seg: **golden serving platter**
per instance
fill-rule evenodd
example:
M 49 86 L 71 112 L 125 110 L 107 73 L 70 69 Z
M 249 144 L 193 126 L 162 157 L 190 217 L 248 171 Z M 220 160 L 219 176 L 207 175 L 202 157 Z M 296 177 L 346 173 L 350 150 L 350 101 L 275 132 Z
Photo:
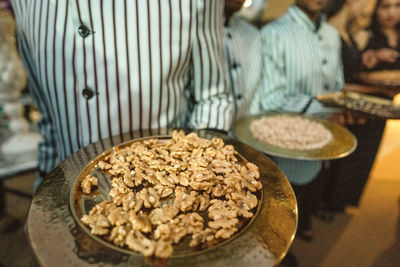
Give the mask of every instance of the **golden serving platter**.
M 393 104 L 393 101 L 387 99 L 354 92 L 340 92 L 336 93 L 332 93 L 317 96 L 317 100 L 325 105 L 339 107 L 355 111 L 376 117 L 384 119 L 400 119 L 400 105 Z
M 27 222 L 27 232 L 34 252 L 41 266 L 91 266 L 95 264 L 103 266 L 242 266 L 246 264 L 252 266 L 274 266 L 280 262 L 287 252 L 294 238 L 297 226 L 297 205 L 294 193 L 287 179 L 280 169 L 267 157 L 244 144 L 227 136 L 211 131 L 202 130 L 197 132 L 200 137 L 211 139 L 213 137 L 222 138 L 225 143 L 233 145 L 243 160 L 252 162 L 258 166 L 263 187 L 259 195 L 260 201 L 255 215 L 247 225 L 243 227 L 234 237 L 210 248 L 196 251 L 190 250 L 184 243 L 179 246 L 168 260 L 164 259 L 147 258 L 140 254 L 129 250 L 117 247 L 91 234 L 88 228 L 79 221 L 81 214 L 87 213 L 94 204 L 108 197 L 109 184 L 106 177 L 99 178 L 99 188 L 87 197 L 77 190 L 81 178 L 92 170 L 97 160 L 101 159 L 114 150 L 130 144 L 135 141 L 151 138 L 170 138 L 171 130 L 164 130 L 155 135 L 149 132 L 137 132 L 99 142 L 82 149 L 68 158 L 54 169 L 40 186 L 32 202 Z
M 356 137 L 347 129 L 337 124 L 321 118 L 302 115 L 295 113 L 289 113 L 271 112 L 273 111 L 245 117 L 236 121 L 233 129 L 233 133 L 236 138 L 242 142 L 254 148 L 259 151 L 269 155 L 283 158 L 303 160 L 325 160 L 336 159 L 348 156 L 350 154 L 356 149 L 357 143 Z M 326 145 L 318 149 L 301 150 L 295 149 L 288 149 L 271 145 L 255 138 L 250 131 L 250 126 L 252 122 L 266 116 L 282 115 L 283 114 L 290 116 L 300 116 L 307 119 L 321 123 L 324 127 L 332 133 L 332 140 Z

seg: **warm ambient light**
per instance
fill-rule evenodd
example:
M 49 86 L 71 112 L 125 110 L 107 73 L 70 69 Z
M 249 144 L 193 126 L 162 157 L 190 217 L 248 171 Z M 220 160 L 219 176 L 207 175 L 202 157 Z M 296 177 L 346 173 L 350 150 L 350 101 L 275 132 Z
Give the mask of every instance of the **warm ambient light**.
M 246 0 L 244 4 L 243 5 L 244 8 L 250 7 L 253 3 L 253 0 Z
M 396 94 L 393 99 L 393 102 L 396 104 L 400 105 L 400 93 L 398 94 Z

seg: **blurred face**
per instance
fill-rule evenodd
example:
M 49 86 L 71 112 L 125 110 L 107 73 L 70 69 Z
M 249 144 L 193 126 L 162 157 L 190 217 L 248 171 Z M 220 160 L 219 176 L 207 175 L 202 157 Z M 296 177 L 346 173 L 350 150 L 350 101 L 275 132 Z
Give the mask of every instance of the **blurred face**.
M 379 23 L 382 27 L 388 28 L 396 26 L 400 21 L 400 0 L 382 0 L 378 6 L 377 9 L 377 19 Z
M 328 0 L 296 0 L 296 5 L 308 14 L 317 14 L 321 12 L 325 7 L 327 4 Z

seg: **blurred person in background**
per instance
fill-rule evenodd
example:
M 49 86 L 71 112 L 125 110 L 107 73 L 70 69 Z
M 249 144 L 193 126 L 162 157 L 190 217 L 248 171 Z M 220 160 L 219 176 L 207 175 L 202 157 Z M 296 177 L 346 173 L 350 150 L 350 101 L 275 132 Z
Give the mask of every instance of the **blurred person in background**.
M 324 171 L 320 183 L 321 191 L 319 207 L 314 211 L 319 218 L 330 221 L 336 212 L 344 212 L 347 206 L 357 207 L 374 162 L 386 123 L 383 119 L 361 116 L 353 112 L 348 112 L 337 116 L 334 120 L 345 125 L 357 138 L 358 146 L 355 152 L 345 158 L 329 162 L 328 167 Z M 328 20 L 339 32 L 342 39 L 342 56 L 345 80 L 344 90 L 368 94 L 376 94 L 389 97 L 392 93 L 384 87 L 361 84 L 360 77 L 360 72 L 367 69 L 374 69 L 381 64 L 392 64 L 386 61 L 386 53 L 393 49 L 388 47 L 386 42 L 380 42 L 384 39 L 380 29 L 381 21 L 391 21 L 385 25 L 394 27 L 396 25 L 388 13 L 396 13 L 394 8 L 389 12 L 386 0 L 378 1 L 369 28 L 348 32 L 363 14 L 364 0 L 332 0 L 327 8 Z M 380 43 L 387 46 L 376 46 L 376 36 L 380 36 L 378 39 Z M 392 60 L 396 57 L 394 52 Z M 346 119 L 339 116 L 346 116 Z M 383 13 L 387 15 L 378 15 Z
M 332 92 L 337 92 L 343 88 L 343 76 L 341 58 L 341 43 L 337 30 L 327 23 L 322 11 L 329 0 L 297 0 L 281 18 L 264 26 L 261 33 L 264 64 L 263 75 L 263 85 L 259 95 L 261 110 L 268 110 L 287 111 L 329 117 L 336 109 L 324 108 L 315 98 L 316 95 Z M 299 219 L 297 236 L 308 241 L 313 239 L 311 228 L 311 216 L 314 203 L 315 190 L 313 185 L 322 165 L 322 161 L 314 161 L 294 160 L 275 157 L 271 157 L 285 173 L 292 185 L 298 202 L 299 214 Z
M 364 67 L 372 67 L 376 62 L 375 58 L 371 50 L 363 54 L 362 51 L 368 38 L 368 33 L 366 29 L 361 28 L 354 26 L 358 22 L 360 17 L 364 16 L 363 12 L 363 8 L 367 0 L 330 0 L 326 9 L 325 12 L 328 18 L 328 22 L 337 29 L 340 35 L 342 43 L 342 56 L 344 77 L 346 83 L 353 83 L 359 81 L 359 74 Z
M 339 32 L 342 39 L 342 56 L 344 71 L 345 82 L 346 82 L 344 90 L 376 95 L 382 97 L 389 98 L 393 98 L 398 91 L 383 86 L 366 84 L 363 80 L 363 75 L 371 71 L 382 70 L 394 70 L 398 69 L 398 52 L 394 47 L 390 47 L 383 32 L 388 32 L 392 37 L 395 43 L 398 41 L 400 32 L 399 30 L 400 14 L 400 1 L 396 0 L 391 4 L 380 1 L 377 2 L 371 19 L 367 26 L 363 27 L 359 22 L 366 19 L 365 11 L 363 8 L 367 0 L 330 0 L 326 9 L 329 21 Z M 385 31 L 380 25 L 386 25 Z M 396 16 L 390 14 L 398 14 L 396 19 L 392 19 Z
M 231 90 L 235 100 L 235 114 L 234 118 L 238 119 L 249 114 L 256 114 L 258 111 L 258 106 L 254 105 L 256 97 L 261 85 L 262 70 L 261 43 L 261 38 L 259 29 L 244 19 L 241 15 L 241 10 L 246 0 L 225 0 L 225 11 L 224 42 L 227 78 L 228 84 Z
M 369 38 L 366 46 L 364 50 L 368 53 L 372 51 L 376 59 L 376 64 L 367 68 L 369 71 L 386 70 L 400 70 L 400 0 L 377 0 L 376 7 L 372 16 L 371 24 L 368 30 L 369 32 Z

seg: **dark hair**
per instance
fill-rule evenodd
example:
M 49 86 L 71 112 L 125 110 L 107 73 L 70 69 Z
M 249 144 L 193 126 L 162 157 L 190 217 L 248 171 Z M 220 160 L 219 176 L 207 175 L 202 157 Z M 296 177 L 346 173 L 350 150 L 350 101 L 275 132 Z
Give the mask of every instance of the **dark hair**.
M 382 0 L 377 0 L 375 6 L 372 17 L 371 16 L 370 28 L 373 32 L 378 33 L 384 34 L 381 31 L 381 26 L 378 21 L 377 15 L 377 11 L 380 4 L 381 4 Z M 400 23 L 398 23 L 395 27 L 399 32 L 400 30 Z
M 329 18 L 333 16 L 342 8 L 346 1 L 347 0 L 329 0 L 325 9 L 324 8 L 324 12 L 327 16 Z
M 369 25 L 369 29 L 370 29 L 372 35 L 376 37 L 374 38 L 380 38 L 387 39 L 386 35 L 382 32 L 381 27 L 381 26 L 378 21 L 378 10 L 379 6 L 382 2 L 382 0 L 377 0 L 375 4 L 374 12 L 371 17 L 371 21 Z M 400 31 L 400 23 L 397 23 L 397 25 L 395 27 L 399 33 Z M 399 34 L 398 39 L 400 42 L 400 36 Z

